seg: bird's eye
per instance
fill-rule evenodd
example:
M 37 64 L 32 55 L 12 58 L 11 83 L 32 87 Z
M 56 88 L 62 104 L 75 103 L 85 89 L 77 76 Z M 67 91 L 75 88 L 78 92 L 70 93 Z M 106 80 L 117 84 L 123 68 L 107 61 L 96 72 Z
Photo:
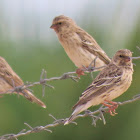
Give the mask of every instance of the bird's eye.
M 121 55 L 119 55 L 119 57 L 124 57 Z
M 61 22 L 57 23 L 60 25 L 63 23 Z

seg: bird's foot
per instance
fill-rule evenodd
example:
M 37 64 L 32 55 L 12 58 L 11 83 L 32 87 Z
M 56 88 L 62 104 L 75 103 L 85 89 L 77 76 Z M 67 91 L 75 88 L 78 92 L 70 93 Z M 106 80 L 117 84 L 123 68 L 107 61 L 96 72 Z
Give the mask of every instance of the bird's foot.
M 108 107 L 109 110 L 107 111 L 109 112 L 111 116 L 115 116 L 117 114 L 116 111 L 117 107 L 118 109 L 118 104 L 115 102 L 110 101 L 106 100 L 105 99 L 105 103 L 101 103 L 105 106 Z M 106 102 L 107 102 L 107 103 L 106 104 Z M 107 104 L 108 103 L 110 104 Z
M 79 68 L 75 70 L 77 71 L 76 72 L 79 78 L 81 75 L 85 75 L 84 71 L 80 68 Z

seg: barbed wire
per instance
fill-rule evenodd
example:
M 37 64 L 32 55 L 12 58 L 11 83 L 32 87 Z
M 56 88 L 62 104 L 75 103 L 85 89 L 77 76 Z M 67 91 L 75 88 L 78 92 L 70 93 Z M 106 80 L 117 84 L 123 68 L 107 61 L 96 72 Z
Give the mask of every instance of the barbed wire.
M 23 85 L 19 86 L 15 86 L 14 79 L 11 79 L 12 81 L 13 88 L 9 90 L 8 90 L 5 92 L 0 92 L 0 94 L 12 93 L 17 92 L 15 93 L 20 93 L 20 92 L 24 94 L 25 94 L 24 91 L 25 89 L 30 91 L 31 89 L 28 88 L 38 85 L 42 85 L 42 94 L 44 97 L 45 93 L 45 88 L 47 87 L 55 89 L 53 88 L 55 87 L 49 84 L 48 83 L 48 82 L 60 80 L 71 79 L 76 82 L 79 82 L 77 81 L 81 78 L 78 76 L 77 75 L 75 71 L 74 72 L 70 72 L 64 73 L 60 76 L 59 77 L 55 77 L 47 78 L 47 72 L 43 69 L 40 76 L 40 80 L 36 82 L 30 83 L 32 82 L 27 82 Z M 98 67 L 94 66 L 96 65 L 96 61 L 98 57 L 96 57 L 91 63 L 88 68 L 84 66 L 83 65 L 82 71 L 86 73 L 91 73 L 92 80 L 93 78 L 92 72 L 93 74 L 93 72 L 98 70 L 99 69 L 103 68 L 106 66 Z
M 6 134 L 2 136 L 0 136 L 0 140 L 9 140 L 14 139 L 18 140 L 18 136 L 19 137 L 31 134 L 32 133 L 38 133 L 42 131 L 46 131 L 52 133 L 52 130 L 49 129 L 55 127 L 59 125 L 63 125 L 68 118 L 62 119 L 56 119 L 53 115 L 49 114 L 49 116 L 53 118 L 54 121 L 50 124 L 48 124 L 44 126 L 39 126 L 33 127 L 28 124 L 29 123 L 23 123 L 30 129 L 28 130 L 24 129 L 19 132 L 16 134 L 10 133 L 12 134 Z M 75 124 L 76 126 L 77 124 L 74 120 L 78 119 L 79 118 L 83 118 L 88 116 L 92 118 L 92 125 L 96 126 L 96 124 L 98 120 L 102 120 L 104 125 L 106 124 L 106 119 L 105 121 L 104 113 L 108 111 L 107 110 L 108 108 L 103 106 L 103 104 L 100 108 L 92 112 L 93 111 L 86 110 L 84 114 L 80 114 L 75 117 L 71 123 Z M 132 99 L 121 102 L 117 102 L 119 106 L 121 106 L 127 104 L 132 103 L 138 100 L 140 100 L 140 94 L 136 94 L 138 95 L 135 95 Z
M 32 82 L 27 82 L 23 85 L 19 86 L 15 86 L 14 80 L 12 79 L 11 78 L 13 85 L 13 89 L 11 89 L 5 92 L 0 92 L 0 94 L 13 93 L 15 92 L 18 93 L 22 92 L 24 95 L 24 89 L 31 91 L 30 90 L 29 88 L 34 86 L 37 85 L 42 85 L 42 94 L 44 97 L 45 93 L 45 88 L 46 86 L 50 88 L 53 88 L 54 90 L 54 86 L 53 86 L 49 84 L 47 84 L 47 82 L 60 80 L 71 79 L 76 82 L 79 82 L 77 81 L 81 78 L 80 77 L 76 75 L 77 76 L 73 75 L 77 73 L 74 71 L 75 72 L 70 72 L 64 73 L 60 76 L 59 77 L 55 77 L 47 78 L 47 72 L 43 69 L 40 76 L 40 80 L 36 82 L 30 83 Z M 105 66 L 100 67 L 96 67 L 96 61 L 98 58 L 97 56 L 90 64 L 88 68 L 84 66 L 83 65 L 82 71 L 88 73 L 92 74 L 91 75 L 92 80 L 93 78 L 93 72 L 98 71 L 100 69 L 104 68 Z M 136 57 L 132 57 L 132 59 L 140 59 L 140 56 Z M 138 46 L 137 48 L 140 50 L 140 49 Z
M 43 69 L 40 77 L 40 80 L 36 82 L 30 83 L 32 82 L 27 82 L 23 85 L 19 86 L 15 86 L 14 81 L 13 79 L 12 81 L 13 85 L 13 89 L 7 90 L 7 91 L 2 93 L 2 91 L 0 94 L 11 93 L 17 92 L 17 93 L 21 92 L 25 89 L 30 90 L 29 88 L 34 86 L 37 85 L 42 85 L 44 87 L 49 86 L 47 87 L 54 88 L 52 85 L 47 84 L 47 82 L 58 80 L 72 79 L 73 80 L 76 82 L 78 82 L 79 77 L 72 75 L 76 73 L 77 72 L 68 72 L 63 74 L 59 77 L 55 77 L 47 78 L 46 75 L 47 72 Z M 43 89 L 43 94 L 44 96 L 44 92 L 45 92 Z

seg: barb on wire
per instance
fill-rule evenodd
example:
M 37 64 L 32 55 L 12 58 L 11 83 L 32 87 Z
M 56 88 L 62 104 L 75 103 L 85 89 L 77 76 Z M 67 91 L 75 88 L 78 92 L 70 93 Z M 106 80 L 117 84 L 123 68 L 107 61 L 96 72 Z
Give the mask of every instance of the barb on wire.
M 5 92 L 1 92 L 1 94 L 12 93 L 16 92 L 17 93 L 24 92 L 24 89 L 29 90 L 31 90 L 28 88 L 38 85 L 42 85 L 43 87 L 42 86 L 43 90 L 43 97 L 45 93 L 45 86 L 55 89 L 54 88 L 52 85 L 47 84 L 47 82 L 59 80 L 71 79 L 77 82 L 78 82 L 79 77 L 72 75 L 77 73 L 75 72 L 70 72 L 62 74 L 63 75 L 59 77 L 55 77 L 47 78 L 46 72 L 43 68 L 40 78 L 41 79 L 37 82 L 32 82 L 34 83 L 28 82 L 23 85 L 19 86 L 15 86 L 15 84 L 13 80 L 12 81 L 13 85 L 13 89 L 8 90 Z
M 104 68 L 106 66 L 96 67 L 96 61 L 98 58 L 98 56 L 96 56 L 94 60 L 90 63 L 88 67 L 85 67 L 83 64 L 83 70 L 82 68 L 83 71 L 91 74 L 91 78 L 93 79 L 93 72 L 98 71 L 100 69 Z
M 0 135 L 0 140 L 9 140 L 14 139 L 18 140 L 18 137 L 25 136 L 23 135 L 28 135 L 32 133 L 38 133 L 42 131 L 46 131 L 52 133 L 52 130 L 49 129 L 55 127 L 59 125 L 63 125 L 68 118 L 62 119 L 56 119 L 53 115 L 49 114 L 49 115 L 54 121 L 50 124 L 44 125 L 46 126 L 39 126 L 33 127 L 27 123 L 23 123 L 30 129 L 28 130 L 24 129 L 19 132 L 20 133 L 15 134 L 11 133 L 13 134 L 8 134 L 1 136 Z M 105 119 L 104 114 L 107 110 L 108 108 L 103 106 L 103 104 L 99 109 L 92 112 L 92 111 L 87 110 L 84 114 L 80 114 L 76 116 L 73 120 L 73 122 L 70 122 L 77 125 L 78 124 L 74 121 L 79 118 L 83 118 L 88 116 L 92 118 L 92 125 L 96 126 L 96 124 L 98 120 L 102 120 L 104 125 L 106 124 L 106 123 Z M 132 99 L 121 102 L 118 102 L 118 105 L 122 106 L 123 105 L 135 102 L 135 101 L 140 100 L 140 94 L 136 95 L 132 98 Z

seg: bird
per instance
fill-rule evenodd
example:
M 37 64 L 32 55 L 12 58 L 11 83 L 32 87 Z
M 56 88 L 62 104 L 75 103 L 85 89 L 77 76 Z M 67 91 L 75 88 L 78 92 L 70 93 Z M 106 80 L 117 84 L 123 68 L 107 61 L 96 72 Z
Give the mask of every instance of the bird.
M 112 100 L 118 97 L 122 94 L 130 87 L 132 80 L 133 70 L 132 57 L 132 53 L 130 50 L 126 49 L 122 49 L 118 51 L 117 51 L 111 61 L 97 76 L 93 81 L 89 87 L 84 91 L 79 99 L 79 100 L 73 107 L 74 110 L 72 114 L 69 118 L 65 123 L 65 125 L 71 122 L 75 117 L 76 116 L 83 111 L 87 110 L 89 107 L 97 105 L 102 104 L 108 107 L 109 111 L 111 115 L 116 115 L 112 113 L 114 112 L 115 114 L 115 109 L 118 107 L 117 102 L 113 102 Z
M 12 90 L 16 87 L 23 86 L 24 84 L 22 80 L 13 70 L 4 58 L 0 56 L 0 93 L 1 95 L 7 93 L 7 94 L 11 93 L 11 89 Z M 18 93 L 23 96 L 31 102 L 34 102 L 41 106 L 41 107 L 46 108 L 46 105 L 40 100 L 32 94 L 29 90 L 25 89 L 21 92 Z
M 54 18 L 52 24 L 50 28 L 54 29 L 54 30 L 56 33 L 60 42 L 64 49 L 67 54 L 72 61 L 78 68 L 75 72 L 79 75 L 84 75 L 83 68 L 84 67 L 88 68 L 95 58 L 97 57 L 94 68 L 97 68 L 96 71 L 101 70 L 101 66 L 102 67 L 110 63 L 111 60 L 103 50 L 98 44 L 93 37 L 86 32 L 86 31 L 81 28 L 70 18 L 66 16 L 62 15 L 61 15 Z

